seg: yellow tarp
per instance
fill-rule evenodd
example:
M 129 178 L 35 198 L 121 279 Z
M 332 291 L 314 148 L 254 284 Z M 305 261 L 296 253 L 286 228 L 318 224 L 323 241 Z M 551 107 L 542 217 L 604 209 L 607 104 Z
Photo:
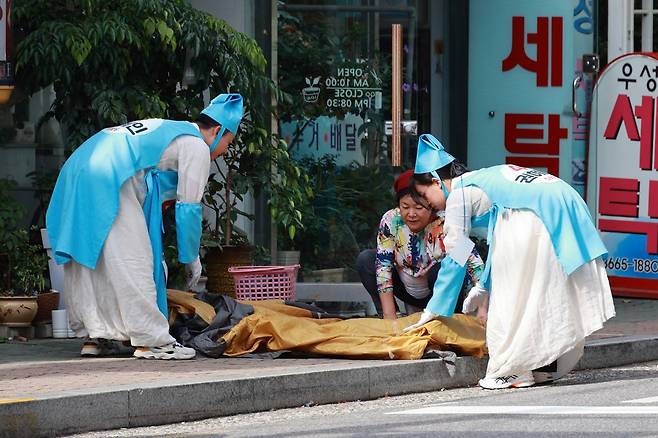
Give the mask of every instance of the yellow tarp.
M 316 319 L 310 317 L 311 313 L 307 310 L 286 305 L 280 300 L 244 301 L 254 307 L 256 313 L 242 319 L 235 327 L 223 336 L 228 345 L 224 355 L 237 356 L 248 353 L 268 351 L 291 350 L 323 355 L 367 359 L 420 359 L 427 348 L 453 351 L 463 355 L 481 356 L 486 354 L 484 326 L 476 319 L 465 315 L 457 314 L 450 318 L 440 318 L 408 333 L 402 333 L 402 329 L 418 320 L 420 313 L 392 321 L 375 318 L 333 319 Z M 197 300 L 190 293 L 168 290 L 169 306 L 182 309 L 185 313 L 194 312 L 207 321 L 209 306 L 214 317 L 214 310 L 207 304 Z
M 170 325 L 175 319 L 176 312 L 177 313 L 191 314 L 190 313 L 199 315 L 206 323 L 210 324 L 215 316 L 216 313 L 213 306 L 200 300 L 194 299 L 194 292 L 189 292 L 167 289 L 167 299 L 169 311 L 169 317 Z

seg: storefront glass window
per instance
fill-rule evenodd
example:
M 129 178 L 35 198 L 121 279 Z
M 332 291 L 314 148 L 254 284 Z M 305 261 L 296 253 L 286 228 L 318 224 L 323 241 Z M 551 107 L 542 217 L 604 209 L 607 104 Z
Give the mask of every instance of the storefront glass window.
M 278 15 L 278 83 L 291 99 L 280 103 L 281 117 L 279 129 L 292 155 L 310 172 L 315 198 L 303 217 L 305 228 L 297 232 L 292 242 L 282 226 L 278 233 L 280 250 L 300 250 L 302 263 L 302 281 L 358 281 L 353 265 L 360 250 L 374 247 L 377 229 L 382 213 L 394 206 L 392 183 L 394 176 L 402 169 L 391 166 L 391 137 L 386 128 L 386 121 L 391 121 L 391 25 L 397 23 L 403 26 L 402 119 L 427 126 L 429 85 L 428 38 L 418 38 L 429 30 L 426 21 L 428 1 L 305 1 L 281 2 Z M 417 136 L 410 134 L 401 136 L 403 169 L 410 167 L 414 159 Z

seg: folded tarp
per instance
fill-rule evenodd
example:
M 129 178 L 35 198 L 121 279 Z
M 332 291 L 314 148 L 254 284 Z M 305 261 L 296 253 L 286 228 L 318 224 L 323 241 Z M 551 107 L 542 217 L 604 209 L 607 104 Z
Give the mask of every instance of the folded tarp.
M 483 356 L 486 352 L 484 326 L 475 318 L 460 314 L 447 318 L 440 318 L 408 333 L 402 333 L 403 328 L 416 322 L 421 317 L 419 313 L 393 321 L 374 318 L 356 318 L 344 320 L 336 318 L 320 319 L 311 311 L 287 304 L 278 300 L 261 301 L 238 301 L 237 303 L 253 307 L 253 314 L 244 316 L 220 338 L 218 332 L 215 341 L 222 345 L 224 356 L 240 356 L 252 353 L 291 351 L 323 356 L 368 359 L 420 359 L 427 350 L 450 350 L 462 355 Z M 195 314 L 210 323 L 215 316 L 213 307 L 195 299 L 193 294 L 169 290 L 167 296 L 174 313 L 180 311 Z
M 227 345 L 220 336 L 225 334 L 245 317 L 254 313 L 253 307 L 235 300 L 228 296 L 204 292 L 196 293 L 168 290 L 167 294 L 169 314 L 170 333 L 182 344 L 210 357 L 216 358 L 221 357 Z

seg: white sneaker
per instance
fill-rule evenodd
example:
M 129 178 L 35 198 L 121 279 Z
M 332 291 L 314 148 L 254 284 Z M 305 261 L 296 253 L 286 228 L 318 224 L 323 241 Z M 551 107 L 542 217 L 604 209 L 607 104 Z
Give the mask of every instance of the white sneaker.
M 106 339 L 101 338 L 93 339 L 88 338 L 84 343 L 81 350 L 80 354 L 84 357 L 94 357 L 112 355 L 116 354 L 120 354 L 120 350 L 118 346 L 114 341 Z
M 485 389 L 491 389 L 520 388 L 533 386 L 535 383 L 532 372 L 529 371 L 524 373 L 516 375 L 513 375 L 495 378 L 484 378 L 479 381 L 479 386 Z
M 159 359 L 168 360 L 173 359 L 180 360 L 191 359 L 195 357 L 196 352 L 194 349 L 183 346 L 177 342 L 159 347 L 138 347 L 133 354 L 134 357 L 148 359 Z

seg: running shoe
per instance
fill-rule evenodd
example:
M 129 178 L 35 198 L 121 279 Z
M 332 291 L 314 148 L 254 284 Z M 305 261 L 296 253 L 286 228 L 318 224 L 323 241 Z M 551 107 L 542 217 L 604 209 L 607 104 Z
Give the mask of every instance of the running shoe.
M 146 359 L 175 360 L 180 360 L 191 359 L 195 357 L 196 352 L 194 349 L 183 346 L 177 342 L 159 347 L 137 347 L 133 355 L 134 357 Z
M 479 381 L 479 386 L 485 389 L 489 389 L 493 390 L 495 389 L 518 388 L 529 387 L 534 385 L 535 383 L 532 372 L 529 371 L 524 373 L 495 378 L 484 378 Z

